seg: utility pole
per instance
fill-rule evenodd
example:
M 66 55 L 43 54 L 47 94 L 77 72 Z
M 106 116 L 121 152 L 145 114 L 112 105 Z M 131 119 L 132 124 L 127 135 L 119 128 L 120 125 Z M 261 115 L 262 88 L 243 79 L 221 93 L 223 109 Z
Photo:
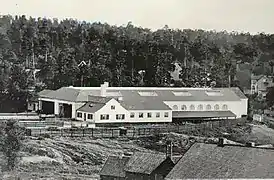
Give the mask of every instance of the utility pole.
M 84 83 L 83 82 L 84 80 L 84 76 L 83 71 L 86 66 L 87 65 L 85 61 L 81 61 L 78 65 L 78 66 L 81 70 L 81 87 L 83 87 Z

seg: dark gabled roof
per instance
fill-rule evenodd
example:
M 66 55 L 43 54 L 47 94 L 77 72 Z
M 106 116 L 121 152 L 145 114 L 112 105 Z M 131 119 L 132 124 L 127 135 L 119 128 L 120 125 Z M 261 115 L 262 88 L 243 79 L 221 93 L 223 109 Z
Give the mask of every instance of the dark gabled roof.
M 103 167 L 100 172 L 100 175 L 103 176 L 121 177 L 126 177 L 125 172 L 124 170 L 125 166 L 129 159 L 129 157 L 110 156 L 109 156 Z
M 236 117 L 236 115 L 230 111 L 173 111 L 172 113 L 172 117 L 175 118 L 207 118 L 224 117 Z
M 89 95 L 88 97 L 88 101 L 90 102 L 97 103 L 106 103 L 112 99 L 113 98 L 108 97 L 94 96 Z
M 230 178 L 228 179 L 237 178 L 237 179 L 244 178 L 274 178 L 274 150 L 269 149 L 255 148 L 236 146 L 225 145 L 224 147 L 220 147 L 216 145 L 210 144 L 196 143 L 188 150 L 171 171 L 167 176 L 165 180 L 190 179 L 218 179 L 220 178 L 225 179 Z
M 120 101 L 119 101 L 120 103 L 125 109 L 130 110 L 171 110 L 169 106 L 166 105 L 163 101 L 154 99 L 152 98 L 138 98 L 140 99 L 135 99 L 129 100 L 131 99 Z
M 161 88 L 153 87 L 155 88 L 137 87 L 108 87 L 106 94 L 110 99 L 110 97 L 118 99 L 122 97 L 122 101 L 124 105 L 127 109 L 138 110 L 148 109 L 155 110 L 168 110 L 168 107 L 164 103 L 164 101 L 238 101 L 241 99 L 238 92 L 230 88 L 206 88 L 208 89 L 200 88 Z M 89 100 L 98 101 L 98 96 L 100 96 L 100 87 L 63 87 L 55 91 L 52 91 L 48 93 L 39 95 L 41 98 L 45 98 L 63 100 L 73 102 L 88 102 Z M 157 96 L 141 96 L 138 92 L 149 92 L 157 94 Z M 222 95 L 209 95 L 208 93 L 209 91 L 213 92 L 217 91 Z M 190 95 L 183 95 L 177 96 L 172 92 L 182 92 Z M 103 100 L 104 99 L 99 99 L 99 101 Z M 134 104 L 134 107 L 131 106 Z
M 76 110 L 78 111 L 92 113 L 94 113 L 101 109 L 104 105 L 105 107 L 105 104 L 103 103 L 95 103 L 89 102 L 87 103 L 78 109 Z
M 194 89 L 174 88 L 170 88 L 170 90 L 161 90 L 161 88 L 153 88 L 150 90 L 137 90 L 139 89 L 133 90 L 124 90 L 122 89 L 118 91 L 122 94 L 124 100 L 126 101 L 128 98 L 131 102 L 133 100 L 137 101 L 140 99 L 151 99 L 163 101 L 238 101 L 241 99 L 238 96 L 232 89 L 228 88 L 224 88 L 204 89 Z M 157 94 L 157 96 L 140 96 L 138 92 L 152 92 Z M 223 95 L 219 96 L 211 96 L 207 95 L 208 90 L 209 91 L 218 91 Z M 185 92 L 190 93 L 190 96 L 177 96 L 172 92 Z M 116 92 L 116 90 L 106 90 L 109 92 Z
M 63 87 L 55 91 L 53 91 L 47 94 L 43 95 L 42 95 L 39 97 L 45 98 L 56 99 L 68 101 L 75 102 L 87 102 L 88 100 L 88 95 L 97 95 L 100 93 L 96 90 L 83 90 L 75 88 L 69 87 Z
M 161 153 L 162 154 L 151 153 L 137 152 L 133 154 L 127 164 L 126 163 L 125 171 L 134 173 L 149 174 L 150 174 L 166 160 L 166 155 Z

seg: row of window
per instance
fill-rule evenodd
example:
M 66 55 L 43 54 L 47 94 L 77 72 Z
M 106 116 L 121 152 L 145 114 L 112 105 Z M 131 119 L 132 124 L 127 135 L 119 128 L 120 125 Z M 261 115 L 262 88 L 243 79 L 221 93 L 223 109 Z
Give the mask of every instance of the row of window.
M 87 119 L 88 119 L 92 120 L 93 118 L 93 114 L 87 114 Z M 82 118 L 83 116 L 81 112 L 78 112 L 77 115 L 78 118 Z
M 116 120 L 121 120 L 125 119 L 125 114 L 116 114 Z M 109 120 L 109 114 L 101 114 L 100 117 L 101 120 Z M 144 118 L 144 113 L 140 112 L 138 114 L 139 119 L 140 118 Z M 147 114 L 146 118 L 147 117 L 148 118 L 152 118 L 152 113 L 150 112 L 145 114 Z M 156 112 L 155 115 L 156 118 L 160 118 L 160 114 L 161 116 L 160 112 Z M 135 113 L 130 113 L 130 118 L 135 118 Z M 169 115 L 168 111 L 167 113 L 166 111 L 164 114 L 164 117 L 168 117 Z
M 140 112 L 138 114 L 139 119 L 140 118 L 144 118 L 144 113 Z M 150 112 L 148 112 L 146 117 L 148 118 L 152 118 L 152 113 Z M 160 112 L 156 112 L 155 115 L 156 118 L 160 118 L 160 114 L 161 116 Z M 135 117 L 135 113 L 131 112 L 133 113 L 130 113 L 130 118 L 134 118 Z M 169 117 L 169 113 L 167 112 L 165 112 L 164 115 L 164 117 Z
M 220 108 L 221 107 L 217 104 L 213 106 L 214 110 L 220 110 Z M 197 110 L 203 110 L 204 108 L 204 107 L 201 103 L 199 106 L 198 104 Z M 208 104 L 209 105 L 206 105 L 205 109 L 208 110 L 212 110 L 212 106 Z M 181 108 L 181 110 L 186 110 L 184 111 L 188 110 L 187 106 L 186 105 L 182 105 Z M 221 108 L 223 110 L 227 110 L 228 108 L 228 107 L 225 103 Z M 194 110 L 196 109 L 194 105 L 190 105 L 189 108 L 189 110 Z M 179 110 L 178 106 L 176 105 L 174 105 L 173 108 L 173 110 Z
M 100 120 L 109 120 L 109 114 L 101 114 L 100 116 Z M 125 114 L 116 114 L 116 120 L 121 120 L 125 119 Z M 139 119 L 140 118 L 144 118 L 144 113 L 140 112 L 138 114 Z M 93 118 L 93 114 L 89 114 L 87 115 L 87 119 L 88 119 L 92 120 Z M 160 112 L 156 112 L 155 115 L 156 118 L 160 118 L 161 115 Z M 152 113 L 150 112 L 145 114 L 147 114 L 146 118 L 147 117 L 148 118 L 152 118 Z M 81 112 L 78 112 L 77 115 L 78 118 L 82 118 L 83 116 Z M 130 113 L 130 118 L 134 118 L 135 117 L 135 113 Z M 168 117 L 170 113 L 166 112 L 164 113 L 164 117 Z

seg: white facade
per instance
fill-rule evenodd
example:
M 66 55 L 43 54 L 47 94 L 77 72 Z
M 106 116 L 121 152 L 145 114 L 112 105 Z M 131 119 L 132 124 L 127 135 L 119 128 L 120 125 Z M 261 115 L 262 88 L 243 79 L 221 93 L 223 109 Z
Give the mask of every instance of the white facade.
M 119 102 L 114 99 L 113 99 L 108 102 L 100 109 L 94 113 L 90 113 L 81 111 L 77 111 L 77 113 L 82 113 L 81 117 L 76 117 L 77 121 L 78 120 L 84 121 L 84 117 L 86 116 L 86 121 L 97 123 L 134 123 L 138 122 L 141 123 L 152 122 L 150 123 L 172 122 L 172 111 L 170 110 L 127 110 L 123 107 L 121 106 Z M 92 119 L 88 118 L 88 116 L 93 118 Z
M 243 115 L 247 115 L 248 101 L 247 99 L 243 99 L 240 101 L 164 101 L 164 103 L 168 105 L 173 111 L 229 111 L 233 112 L 236 116 L 236 118 L 240 118 Z
M 28 105 L 27 110 L 33 112 L 40 110 L 39 109 L 39 103 L 37 102 L 30 102 L 26 105 Z

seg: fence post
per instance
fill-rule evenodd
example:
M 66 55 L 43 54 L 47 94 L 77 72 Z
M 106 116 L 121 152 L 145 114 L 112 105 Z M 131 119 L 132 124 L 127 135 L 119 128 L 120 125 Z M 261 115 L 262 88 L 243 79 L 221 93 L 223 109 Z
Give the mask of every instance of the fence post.
M 112 139 L 114 136 L 114 131 L 113 133 L 114 129 L 113 128 L 111 129 L 112 133 Z
M 70 129 L 71 133 L 71 138 L 73 135 L 73 131 L 74 130 Z
M 91 130 L 92 134 L 91 132 L 93 138 L 93 128 L 91 128 L 92 132 Z
M 83 138 L 85 135 L 84 129 L 85 130 L 86 129 L 83 128 L 82 134 Z
M 61 135 L 62 138 L 63 136 L 63 129 L 60 129 Z
M 104 129 L 102 127 L 101 134 L 103 138 Z

